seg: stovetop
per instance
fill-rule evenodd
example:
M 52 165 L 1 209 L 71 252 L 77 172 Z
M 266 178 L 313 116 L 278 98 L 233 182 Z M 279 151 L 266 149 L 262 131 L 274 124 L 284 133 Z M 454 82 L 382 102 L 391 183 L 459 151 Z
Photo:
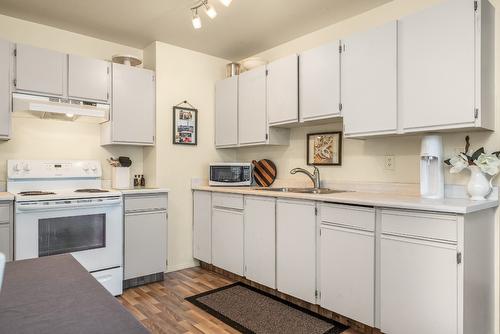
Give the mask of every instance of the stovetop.
M 25 191 L 19 192 L 15 194 L 16 200 L 17 202 L 36 201 L 59 200 L 67 199 L 88 198 L 100 198 L 118 196 L 122 196 L 121 192 L 111 190 L 95 189 L 64 189 L 62 190 L 38 191 Z

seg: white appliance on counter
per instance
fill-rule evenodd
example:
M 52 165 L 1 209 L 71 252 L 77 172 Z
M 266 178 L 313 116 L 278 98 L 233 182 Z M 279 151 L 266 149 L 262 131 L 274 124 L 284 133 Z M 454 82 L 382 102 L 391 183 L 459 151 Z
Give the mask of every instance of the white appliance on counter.
M 253 168 L 252 163 L 237 163 L 214 163 L 210 164 L 209 177 L 209 186 L 252 186 Z
M 15 195 L 14 250 L 14 260 L 20 260 L 60 254 L 71 253 L 113 296 L 122 294 L 123 268 L 123 206 L 121 192 L 101 190 L 101 180 L 102 172 L 100 162 L 92 160 L 63 160 L 59 161 L 49 160 L 9 160 L 7 165 L 8 173 L 7 190 Z
M 421 195 L 423 198 L 438 199 L 444 198 L 444 181 L 443 158 L 443 150 L 442 137 L 438 135 L 429 135 L 422 138 L 421 146 L 420 169 L 420 183 Z

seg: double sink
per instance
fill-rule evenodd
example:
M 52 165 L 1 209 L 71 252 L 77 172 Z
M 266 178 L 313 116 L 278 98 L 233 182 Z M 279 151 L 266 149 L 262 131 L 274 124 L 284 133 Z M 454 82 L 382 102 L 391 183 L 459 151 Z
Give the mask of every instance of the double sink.
M 296 188 L 283 187 L 279 188 L 255 188 L 255 190 L 269 191 L 273 192 L 292 193 L 314 194 L 329 194 L 347 192 L 347 191 L 342 190 L 338 190 L 327 188 Z

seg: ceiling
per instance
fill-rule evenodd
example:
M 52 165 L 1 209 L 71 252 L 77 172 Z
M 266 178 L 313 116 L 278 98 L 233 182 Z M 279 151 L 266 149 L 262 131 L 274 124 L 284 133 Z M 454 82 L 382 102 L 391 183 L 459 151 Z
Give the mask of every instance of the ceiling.
M 225 7 L 217 0 L 209 0 L 217 10 L 218 16 L 211 21 L 202 10 L 200 14 L 203 24 L 202 29 L 196 30 L 192 28 L 190 7 L 197 3 L 193 0 L 144 0 L 140 1 L 118 0 L 0 0 L 0 13 L 82 34 L 139 48 L 143 48 L 155 40 L 164 42 L 231 60 L 239 60 L 334 23 L 361 13 L 386 3 L 391 0 L 234 0 L 229 7 Z

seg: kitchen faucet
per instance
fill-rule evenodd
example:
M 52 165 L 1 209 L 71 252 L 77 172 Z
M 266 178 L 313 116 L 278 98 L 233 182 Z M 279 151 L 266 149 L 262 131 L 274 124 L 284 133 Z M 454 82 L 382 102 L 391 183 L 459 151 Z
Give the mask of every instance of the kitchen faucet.
M 314 187 L 315 189 L 319 189 L 320 187 L 320 174 L 319 169 L 315 166 L 313 166 L 314 170 L 314 172 L 313 174 L 306 170 L 302 168 L 295 168 L 290 171 L 291 174 L 302 173 L 306 175 L 313 181 Z

